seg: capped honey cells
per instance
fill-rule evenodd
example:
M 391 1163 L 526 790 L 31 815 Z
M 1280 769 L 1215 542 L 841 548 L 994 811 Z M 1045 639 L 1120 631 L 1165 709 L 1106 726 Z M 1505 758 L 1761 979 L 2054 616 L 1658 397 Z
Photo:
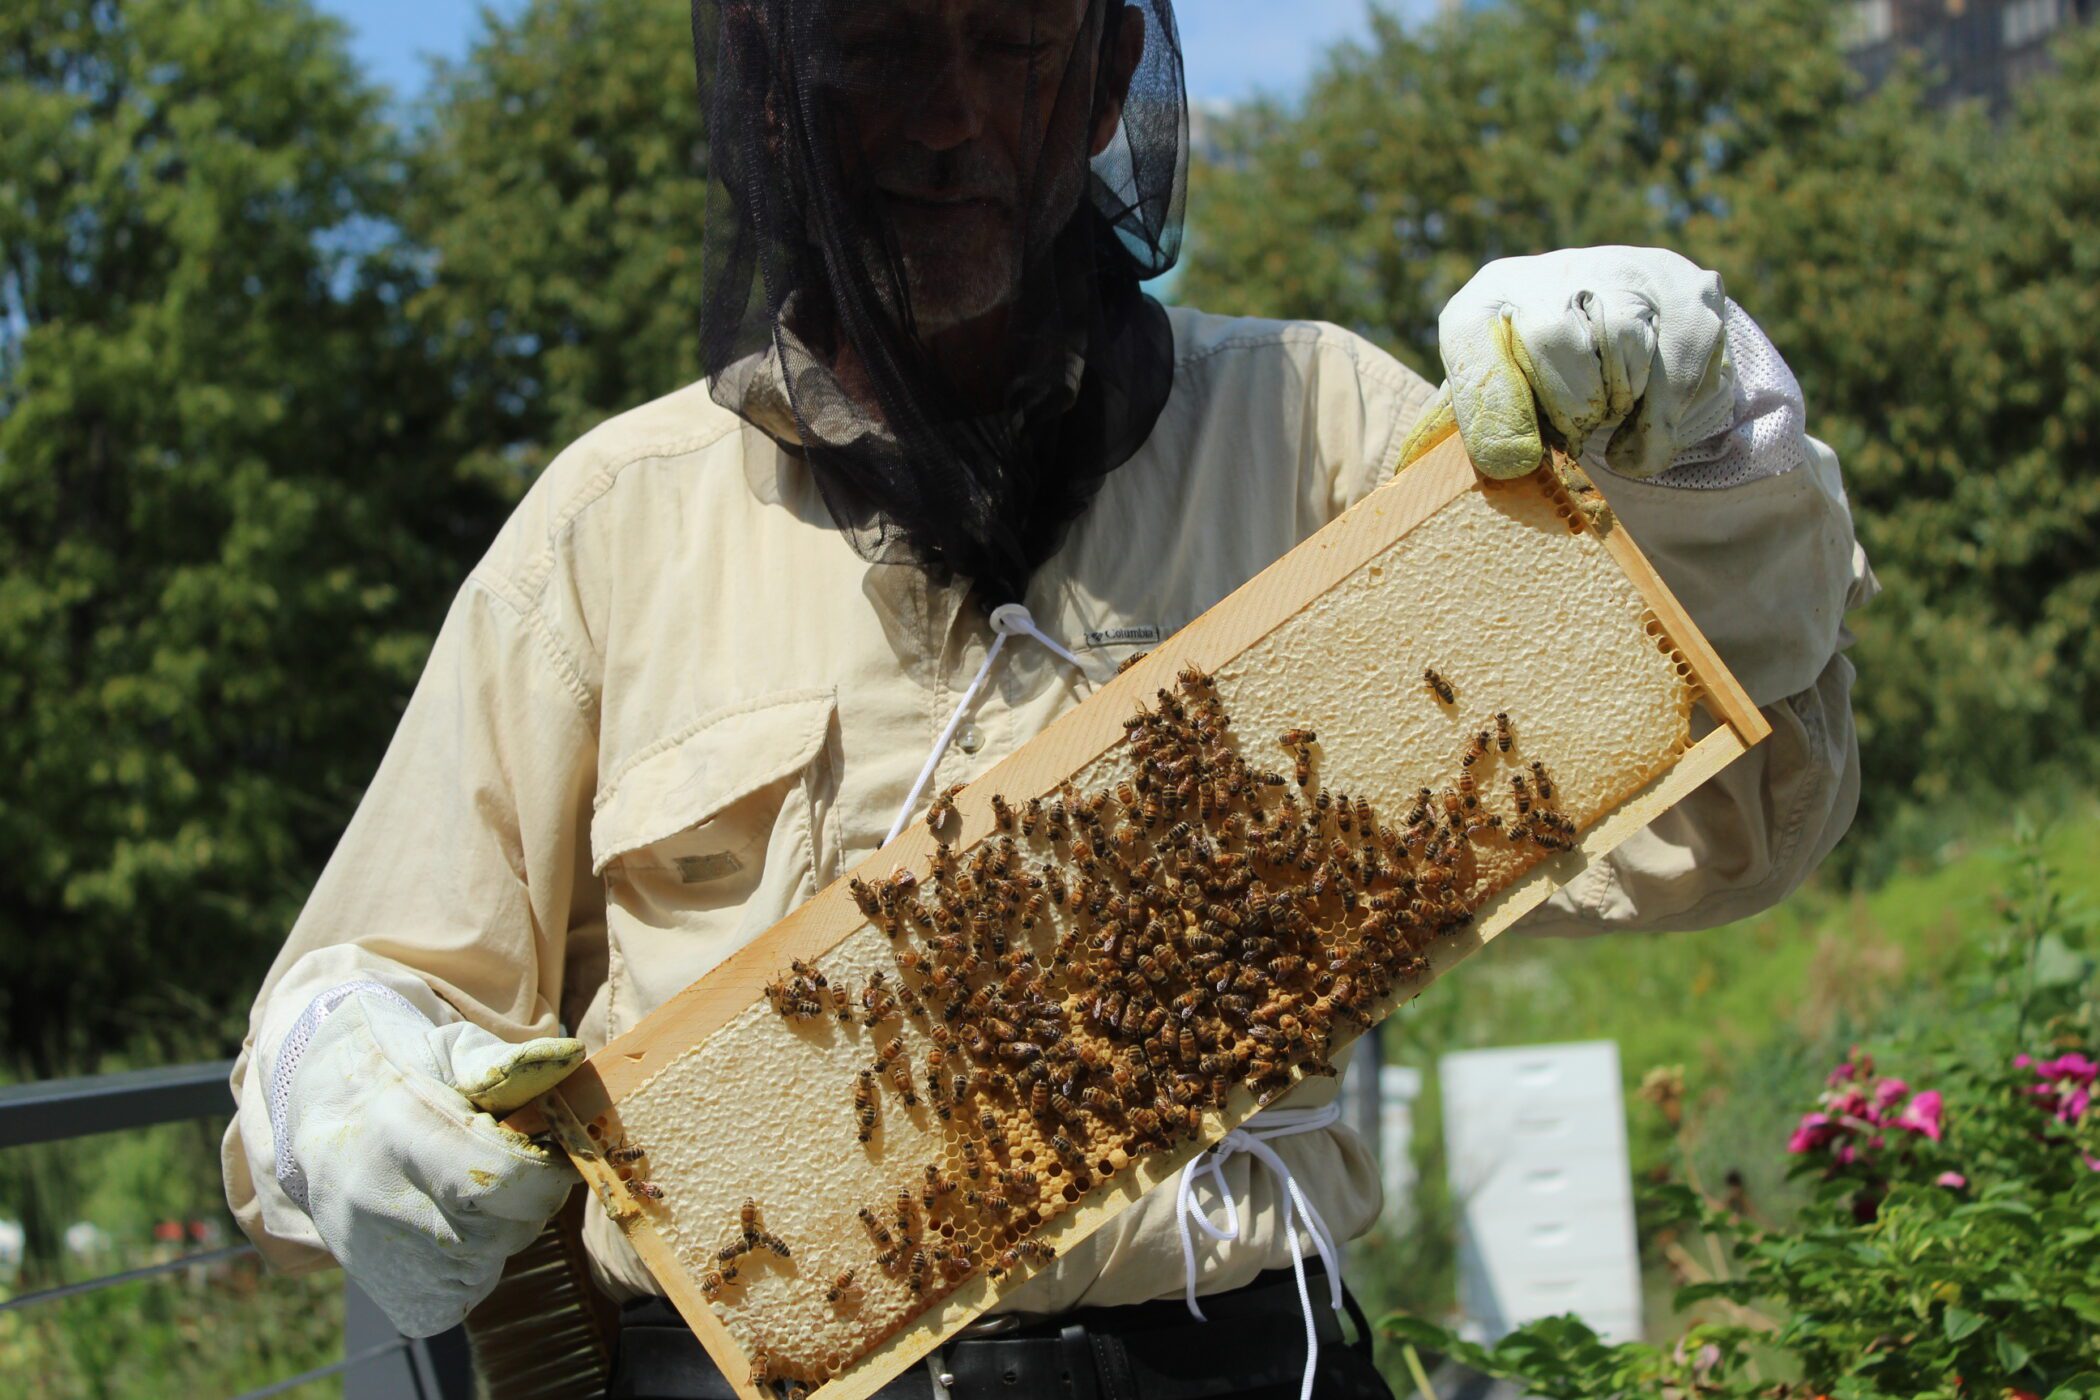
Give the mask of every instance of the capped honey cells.
M 925 868 L 848 885 L 860 912 L 886 936 L 894 964 L 855 984 L 796 959 L 765 987 L 767 1004 L 785 1022 L 866 1046 L 858 1067 L 835 1087 L 862 1150 L 878 1155 L 893 1114 L 931 1132 L 937 1159 L 885 1162 L 892 1195 L 838 1204 L 860 1223 L 849 1253 L 796 1280 L 838 1315 L 867 1312 L 872 1282 L 888 1281 L 921 1309 L 976 1275 L 1023 1275 L 1056 1257 L 1041 1228 L 1137 1156 L 1187 1143 L 1236 1088 L 1265 1104 L 1308 1075 L 1333 1075 L 1339 1033 L 1372 1025 L 1375 1011 L 1425 969 L 1429 944 L 1468 923 L 1486 891 L 1473 866 L 1486 846 L 1529 862 L 1573 845 L 1578 829 L 1558 808 L 1547 764 L 1524 753 L 1518 726 L 1506 710 L 1469 716 L 1445 783 L 1395 812 L 1322 784 L 1319 734 L 1300 726 L 1254 739 L 1240 734 L 1211 677 L 1190 666 L 1125 723 L 1129 776 L 1096 793 L 1071 785 L 1021 802 L 990 798 L 991 830 L 967 850 L 948 844 L 958 824 L 954 789 L 939 794 L 924 820 L 941 843 Z M 852 1354 L 801 1355 L 757 1313 L 736 1314 L 753 1268 L 794 1269 L 795 1243 L 773 1234 L 756 1199 L 720 1223 L 723 1242 L 699 1285 L 752 1357 L 752 1376 L 784 1397 L 821 1384 L 909 1320 L 910 1312 L 864 1334 Z M 1462 706 L 1459 684 L 1430 668 L 1410 703 Z M 639 1174 L 626 1181 L 639 1210 L 663 1209 Z M 647 1145 L 621 1141 L 607 1159 L 642 1164 Z

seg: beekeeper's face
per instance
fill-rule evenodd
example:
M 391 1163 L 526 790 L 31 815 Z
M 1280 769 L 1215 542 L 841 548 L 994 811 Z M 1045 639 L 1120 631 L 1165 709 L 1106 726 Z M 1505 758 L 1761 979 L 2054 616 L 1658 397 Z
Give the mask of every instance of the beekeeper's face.
M 837 0 L 838 141 L 843 160 L 857 159 L 904 268 L 915 323 L 926 332 L 979 318 L 1003 303 L 1018 284 L 1027 258 L 1040 251 L 1069 220 L 1085 190 L 1088 160 L 1112 139 L 1143 41 L 1143 17 L 1097 0 Z M 1116 41 L 1105 50 L 1099 39 L 1104 8 L 1121 14 Z

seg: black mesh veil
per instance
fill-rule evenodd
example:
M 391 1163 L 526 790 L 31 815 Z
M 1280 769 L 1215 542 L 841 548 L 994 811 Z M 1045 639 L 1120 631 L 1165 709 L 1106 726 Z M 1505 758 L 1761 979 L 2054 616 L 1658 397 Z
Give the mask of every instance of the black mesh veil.
M 806 460 L 832 517 L 865 557 L 969 579 L 986 606 L 1015 600 L 1109 472 L 1127 460 L 1148 436 L 1170 389 L 1174 356 L 1165 312 L 1138 285 L 1172 266 L 1179 249 L 1188 146 L 1182 58 L 1169 0 L 693 0 L 694 39 L 712 175 L 705 241 L 703 356 L 713 396 Z

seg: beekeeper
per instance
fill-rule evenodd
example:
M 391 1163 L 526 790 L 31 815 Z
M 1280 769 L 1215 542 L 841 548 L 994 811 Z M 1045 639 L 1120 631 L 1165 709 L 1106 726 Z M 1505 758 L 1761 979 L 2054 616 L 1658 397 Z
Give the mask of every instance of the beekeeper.
M 1749 916 L 1793 891 L 1848 825 L 1858 784 L 1843 614 L 1873 592 L 1832 452 L 1804 433 L 1802 394 L 1776 350 L 1712 274 L 1663 249 L 1581 248 L 1489 263 L 1443 312 L 1441 390 L 1348 330 L 1164 308 L 1140 288 L 1176 261 L 1187 157 L 1182 61 L 1169 0 L 700 0 L 693 11 L 712 180 L 701 327 L 708 378 L 594 428 L 549 465 L 459 592 L 385 759 L 255 1001 L 223 1157 L 230 1201 L 269 1261 L 292 1272 L 338 1262 L 411 1335 L 455 1325 L 574 1186 L 572 1171 L 492 1118 L 524 1102 L 874 850 L 927 792 L 976 777 L 1454 428 L 1484 473 L 1532 470 L 1548 433 L 1574 450 L 1773 726 L 1772 738 L 1560 892 L 1525 927 L 1552 932 L 1694 928 Z M 1062 1394 L 1065 1381 L 994 1347 L 1082 1327 L 1110 1372 L 1127 1361 L 1142 1395 L 1384 1393 L 1313 1280 L 1319 1360 L 1311 1372 L 1293 1263 L 1314 1239 L 1282 1225 L 1288 1174 L 1333 1242 L 1369 1228 L 1381 1197 L 1368 1147 L 1321 1106 L 1334 1086 L 1318 1079 L 1292 1097 L 1269 1164 L 1229 1150 L 1187 1192 L 1155 1191 L 1007 1300 L 1031 1325 L 946 1352 L 958 1389 L 1016 1367 L 1024 1394 Z M 615 1394 L 727 1394 L 596 1203 L 585 1234 L 602 1283 L 654 1339 L 647 1375 L 630 1347 Z M 1159 1344 L 1206 1359 L 1169 1386 L 1141 1362 Z M 1222 1239 L 1223 1194 L 1237 1202 L 1237 1233 Z

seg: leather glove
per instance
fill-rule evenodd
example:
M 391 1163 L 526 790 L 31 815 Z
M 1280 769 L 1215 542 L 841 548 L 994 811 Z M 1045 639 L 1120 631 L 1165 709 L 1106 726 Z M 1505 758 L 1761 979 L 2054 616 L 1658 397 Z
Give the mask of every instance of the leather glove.
M 1536 469 L 1546 449 L 1539 411 L 1571 456 L 1579 459 L 1592 436 L 1611 428 L 1604 458 L 1613 472 L 1644 479 L 1668 469 L 1678 455 L 1730 429 L 1737 391 L 1724 333 L 1726 305 L 1720 277 L 1665 249 L 1608 246 L 1502 259 L 1486 264 L 1449 302 L 1439 318 L 1439 338 L 1447 379 L 1403 446 L 1401 463 L 1408 464 L 1456 430 L 1482 474 L 1510 478 Z
M 280 1112 L 277 1173 L 289 1196 L 307 1211 L 328 1250 L 406 1336 L 429 1336 L 455 1325 L 496 1286 L 505 1260 L 535 1239 L 578 1179 L 566 1161 L 494 1121 L 554 1086 L 586 1056 L 581 1041 L 556 1037 L 509 1045 L 466 1021 L 437 1027 L 401 996 L 375 982 L 336 988 L 313 1003 L 287 1037 L 272 1082 L 273 1107 Z

